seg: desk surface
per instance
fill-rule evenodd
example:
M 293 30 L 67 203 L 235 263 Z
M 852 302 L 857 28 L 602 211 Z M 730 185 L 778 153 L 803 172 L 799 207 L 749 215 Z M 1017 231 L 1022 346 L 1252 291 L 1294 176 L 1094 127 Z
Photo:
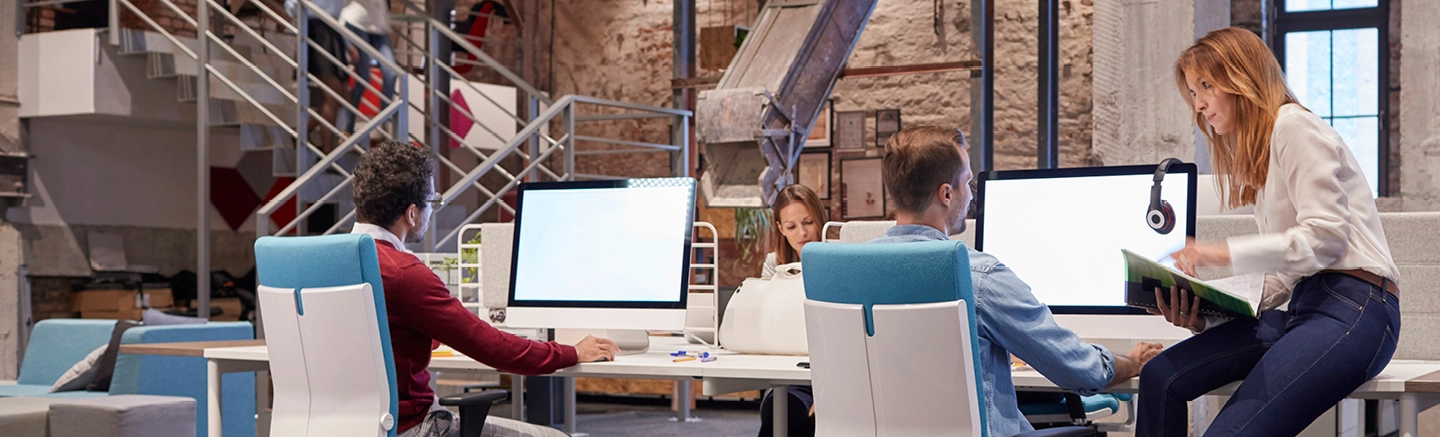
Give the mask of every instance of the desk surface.
M 1377 377 L 1363 384 L 1354 393 L 1354 397 L 1380 396 L 1406 392 L 1431 393 L 1440 393 L 1440 362 L 1413 360 L 1393 360 Z M 1057 390 L 1056 386 L 1035 370 L 1013 371 L 1012 378 L 1016 389 L 1042 391 Z M 1137 393 L 1139 382 L 1137 377 L 1105 390 L 1116 393 Z M 1240 382 L 1234 382 L 1210 393 L 1220 395 L 1232 394 L 1239 386 Z
M 808 361 L 808 357 L 794 356 L 745 355 L 723 350 L 710 350 L 674 337 L 652 337 L 650 351 L 644 354 L 622 355 L 612 362 L 585 363 L 555 372 L 556 376 L 654 379 L 702 379 L 706 381 L 705 394 L 710 395 L 787 384 L 805 384 L 811 379 L 810 369 L 796 367 L 799 362 Z M 1440 393 L 1440 361 L 1393 360 L 1380 375 L 1356 389 L 1355 397 L 1392 397 L 1402 392 Z M 264 345 L 236 347 L 214 347 L 203 350 L 206 358 L 247 361 L 268 361 L 268 353 Z M 432 358 L 430 369 L 498 372 L 493 368 L 462 355 Z M 1034 370 L 1013 372 L 1012 378 L 1017 389 L 1039 391 L 1058 390 L 1054 384 Z M 682 349 L 691 351 L 706 350 L 719 358 L 711 362 L 690 361 L 675 363 L 669 353 Z M 1138 379 L 1131 379 L 1106 391 L 1121 393 L 1134 393 L 1138 391 Z M 1233 394 L 1239 382 L 1218 389 L 1214 394 Z M 743 385 L 737 381 L 749 381 Z
M 204 352 L 208 349 L 258 346 L 263 347 L 266 341 L 261 340 L 241 340 L 194 342 L 160 343 L 136 344 L 124 344 L 120 345 L 119 353 L 133 354 L 179 356 L 188 356 L 199 357 L 204 356 Z

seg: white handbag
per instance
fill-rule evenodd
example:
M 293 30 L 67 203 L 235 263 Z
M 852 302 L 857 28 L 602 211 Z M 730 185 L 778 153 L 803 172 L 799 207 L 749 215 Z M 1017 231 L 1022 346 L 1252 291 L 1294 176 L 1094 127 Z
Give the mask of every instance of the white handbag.
M 782 355 L 808 355 L 804 310 L 805 294 L 799 262 L 777 266 L 775 275 L 769 280 L 754 278 L 746 279 L 731 298 L 725 310 L 719 340 L 724 349 L 740 353 Z

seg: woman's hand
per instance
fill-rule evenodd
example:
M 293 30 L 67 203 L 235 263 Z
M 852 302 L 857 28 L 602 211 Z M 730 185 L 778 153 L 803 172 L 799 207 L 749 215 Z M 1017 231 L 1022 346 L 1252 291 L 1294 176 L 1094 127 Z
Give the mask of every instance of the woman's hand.
M 1195 270 L 1197 266 L 1227 266 L 1231 264 L 1230 252 L 1226 243 L 1203 242 L 1199 241 L 1189 236 L 1185 248 L 1170 254 L 1170 258 L 1174 259 L 1176 268 L 1188 275 L 1195 276 Z
M 1169 322 L 1176 326 L 1188 329 L 1195 333 L 1205 329 L 1206 321 L 1198 312 L 1201 300 L 1198 296 L 1191 297 L 1189 290 L 1181 290 L 1173 286 L 1170 289 L 1170 302 L 1176 304 L 1172 307 L 1163 298 L 1161 288 L 1157 287 L 1154 292 L 1158 309 L 1146 309 L 1150 314 L 1161 315 Z

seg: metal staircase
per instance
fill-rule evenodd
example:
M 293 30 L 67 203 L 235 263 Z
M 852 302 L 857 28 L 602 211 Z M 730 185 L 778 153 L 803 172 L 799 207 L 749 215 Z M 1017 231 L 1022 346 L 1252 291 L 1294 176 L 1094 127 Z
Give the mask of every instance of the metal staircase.
M 409 29 L 423 29 L 424 41 L 417 41 L 408 33 L 395 33 L 397 50 L 403 45 L 424 53 L 417 65 L 398 65 L 382 57 L 377 50 L 308 0 L 299 1 L 300 15 L 318 20 L 288 19 L 262 2 L 249 2 L 275 29 L 232 15 L 218 0 L 199 0 L 194 13 L 187 13 L 171 0 L 153 0 L 148 3 L 175 12 L 185 24 L 196 29 L 195 38 L 178 37 L 136 5 L 137 0 L 111 0 L 108 41 L 126 55 L 147 56 L 149 78 L 177 80 L 177 101 L 198 102 L 204 95 L 209 104 L 197 105 L 197 165 L 201 169 L 197 190 L 202 205 L 210 204 L 207 168 L 208 135 L 211 128 L 238 128 L 247 150 L 267 150 L 275 156 L 274 174 L 295 176 L 295 180 L 257 210 L 257 236 L 327 234 L 348 230 L 356 215 L 350 199 L 353 166 L 368 148 L 372 137 L 408 142 L 436 152 L 440 166 L 453 176 L 443 191 L 444 209 L 463 196 L 478 196 L 479 207 L 463 212 L 464 220 L 426 236 L 426 251 L 453 244 L 460 228 L 494 209 L 515 212 L 501 200 L 523 181 L 572 181 L 579 178 L 620 178 L 633 175 L 582 175 L 575 171 L 576 160 L 592 155 L 648 152 L 669 153 L 673 176 L 688 175 L 691 112 L 580 96 L 553 98 L 530 84 L 412 0 L 400 0 Z M 302 66 L 314 61 L 339 63 L 354 82 L 381 97 L 380 111 L 347 135 L 302 102 L 311 102 L 311 93 L 323 93 L 341 102 L 342 110 L 360 112 L 349 104 L 345 90 L 331 90 Z M 310 23 L 328 26 L 398 78 L 395 98 L 387 98 L 363 75 L 326 53 L 321 60 L 307 59 L 310 50 L 296 50 L 303 45 L 319 46 L 305 36 Z M 577 125 L 669 118 L 671 134 L 669 142 L 661 144 L 580 134 Z M 514 111 L 479 90 L 452 67 L 457 62 L 492 70 L 515 86 L 528 111 Z M 505 121 L 522 127 L 513 136 L 490 129 L 481 117 L 453 100 L 449 92 L 452 84 L 475 92 L 504 113 Z M 458 120 L 481 128 L 503 146 L 491 151 L 469 145 L 452 127 Z M 325 154 L 304 127 L 313 120 L 340 139 L 340 144 Z M 200 210 L 199 271 L 209 271 L 208 213 Z M 326 229 L 306 229 L 307 218 L 332 205 L 340 219 Z M 478 164 L 463 166 L 438 151 L 457 143 L 456 152 L 473 154 Z M 149 28 L 142 31 L 120 28 L 119 13 L 123 10 L 135 15 Z M 410 99 L 412 83 L 425 87 L 424 99 Z M 499 187 L 480 183 L 486 175 L 498 175 Z M 463 61 L 452 57 L 452 49 L 467 55 Z M 293 213 L 277 214 L 294 206 Z

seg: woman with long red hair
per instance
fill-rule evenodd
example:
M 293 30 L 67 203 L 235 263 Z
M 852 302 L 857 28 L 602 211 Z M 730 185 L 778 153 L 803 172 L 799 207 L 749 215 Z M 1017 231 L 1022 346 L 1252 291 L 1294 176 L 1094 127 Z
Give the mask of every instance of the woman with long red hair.
M 1264 289 L 1258 318 L 1227 319 L 1197 315 L 1198 299 L 1185 290 L 1155 290 L 1170 295 L 1170 303 L 1152 311 L 1197 334 L 1156 356 L 1141 372 L 1137 436 L 1186 436 L 1188 424 L 1186 402 L 1234 381 L 1243 381 L 1204 435 L 1293 436 L 1384 368 L 1392 357 L 1400 331 L 1398 269 L 1393 262 L 1370 188 L 1357 160 L 1336 130 L 1301 105 L 1285 83 L 1284 74 L 1270 49 L 1253 33 L 1236 27 L 1211 32 L 1181 54 L 1174 69 L 1177 88 L 1195 113 L 1194 120 L 1210 144 L 1213 163 L 1230 208 L 1254 204 L 1259 234 L 1228 238 L 1225 242 L 1194 241 L 1172 255 L 1178 268 L 1193 275 L 1197 266 L 1229 266 L 1235 274 L 1265 273 Z

